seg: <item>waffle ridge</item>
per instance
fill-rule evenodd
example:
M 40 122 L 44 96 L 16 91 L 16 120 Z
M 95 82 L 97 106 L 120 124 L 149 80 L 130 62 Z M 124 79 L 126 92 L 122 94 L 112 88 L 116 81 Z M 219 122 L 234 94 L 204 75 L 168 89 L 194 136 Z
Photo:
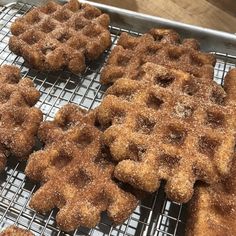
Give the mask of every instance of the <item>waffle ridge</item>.
M 9 49 L 16 54 L 21 56 L 32 66 L 40 70 L 53 71 L 61 69 L 65 67 L 73 73 L 80 73 L 84 71 L 86 67 L 85 60 L 93 60 L 99 57 L 111 43 L 110 34 L 108 30 L 109 21 L 109 16 L 106 14 L 102 14 L 100 10 L 88 4 L 82 4 L 75 0 L 71 0 L 62 6 L 54 2 L 50 2 L 43 6 L 32 9 L 29 13 L 22 17 L 17 19 L 11 26 L 11 31 L 13 35 L 10 39 L 9 44 Z
M 39 125 L 42 120 L 42 113 L 37 107 L 32 107 L 38 100 L 40 95 L 34 86 L 33 82 L 28 78 L 20 79 L 20 72 L 18 68 L 14 66 L 5 65 L 0 68 L 0 171 L 4 168 L 6 163 L 7 157 L 11 155 L 19 159 L 26 159 L 32 150 L 35 143 L 35 139 Z
M 191 236 L 195 235 L 204 236 L 217 236 L 224 235 L 228 236 L 232 235 L 236 235 L 235 220 L 236 222 L 236 159 L 234 159 L 229 175 L 225 178 L 218 182 L 212 185 L 203 185 L 197 186 L 196 192 L 190 202 L 188 208 L 189 212 L 188 220 L 186 226 L 186 236 Z M 225 78 L 224 85 L 226 90 L 230 88 L 232 93 L 232 96 L 235 97 L 235 92 L 236 69 L 231 69 L 227 74 Z
M 112 157 L 119 162 L 115 169 L 114 176 L 120 180 L 142 190 L 153 192 L 159 188 L 160 180 L 166 180 L 165 191 L 170 199 L 179 202 L 187 202 L 191 198 L 194 188 L 194 183 L 198 180 L 209 183 L 215 182 L 228 174 L 232 162 L 235 143 L 235 131 L 236 125 L 234 120 L 235 112 L 235 100 L 233 90 L 228 89 L 226 94 L 223 88 L 215 83 L 204 78 L 197 78 L 183 71 L 171 69 L 151 63 L 146 63 L 141 67 L 139 80 L 132 80 L 125 78 L 117 80 L 114 85 L 109 88 L 105 97 L 97 112 L 97 118 L 104 131 L 104 139 L 107 146 L 109 146 Z
M 122 189 L 112 178 L 114 168 L 114 164 L 108 160 L 108 156 L 102 144 L 101 133 L 94 125 L 95 117 L 93 112 L 87 113 L 76 105 L 68 104 L 59 110 L 53 121 L 43 122 L 39 130 L 39 137 L 45 144 L 44 150 L 33 153 L 30 158 L 26 168 L 26 175 L 32 179 L 37 181 L 41 181 L 42 185 L 39 189 L 33 196 L 30 202 L 30 206 L 37 211 L 43 213 L 48 211 L 55 207 L 59 208 L 59 212 L 56 217 L 57 223 L 62 230 L 67 231 L 75 230 L 79 226 L 93 227 L 99 222 L 101 211 L 107 211 L 108 215 L 114 223 L 122 223 L 132 212 L 137 204 L 137 199 L 130 193 Z
M 141 36 L 132 36 L 127 33 L 123 33 L 121 34 L 116 46 L 112 51 L 104 68 L 101 75 L 101 82 L 104 84 L 112 84 L 118 79 L 124 77 L 128 77 L 131 79 L 135 79 L 138 75 L 140 66 L 147 62 L 151 62 L 156 64 L 165 66 L 170 68 L 179 69 L 192 74 L 197 77 L 213 78 L 214 68 L 216 60 L 214 55 L 199 51 L 199 44 L 197 40 L 188 38 L 181 41 L 179 34 L 173 30 L 169 29 L 160 29 L 154 28 Z

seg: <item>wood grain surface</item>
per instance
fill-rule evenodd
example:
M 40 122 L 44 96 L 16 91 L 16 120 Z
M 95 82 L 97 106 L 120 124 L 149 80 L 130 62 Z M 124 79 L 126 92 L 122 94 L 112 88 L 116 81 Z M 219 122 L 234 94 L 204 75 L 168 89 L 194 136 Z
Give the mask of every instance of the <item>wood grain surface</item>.
M 236 0 L 200 0 L 196 1 L 190 0 L 93 0 L 94 2 L 98 2 L 122 8 L 144 13 L 178 21 L 191 24 L 214 29 L 220 30 L 233 33 L 236 33 Z

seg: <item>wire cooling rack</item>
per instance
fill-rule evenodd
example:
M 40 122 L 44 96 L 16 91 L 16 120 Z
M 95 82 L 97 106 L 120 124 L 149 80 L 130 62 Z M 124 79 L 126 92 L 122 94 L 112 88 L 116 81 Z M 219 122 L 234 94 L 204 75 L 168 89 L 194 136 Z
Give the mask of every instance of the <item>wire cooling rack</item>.
M 112 226 L 105 214 L 102 216 L 102 220 L 95 228 L 91 229 L 81 227 L 72 233 L 68 234 L 62 232 L 57 228 L 55 220 L 56 209 L 45 215 L 40 215 L 27 206 L 32 195 L 38 187 L 26 178 L 24 174 L 25 163 L 19 163 L 10 159 L 5 172 L 0 175 L 0 230 L 8 226 L 14 224 L 22 228 L 29 229 L 36 235 L 50 235 L 54 236 L 75 235 L 82 235 L 101 236 L 105 235 L 118 236 L 128 235 L 131 236 L 140 236 L 151 235 L 155 236 L 174 235 L 184 235 L 186 215 L 186 206 L 169 201 L 165 196 L 163 189 L 161 188 L 158 193 L 153 194 L 143 201 L 140 204 L 126 222 L 119 226 Z M 60 107 L 68 103 L 75 103 L 86 109 L 92 109 L 96 107 L 100 104 L 106 88 L 99 84 L 100 72 L 109 54 L 111 49 L 107 50 L 96 62 L 90 63 L 87 67 L 86 72 L 81 76 L 75 75 L 66 71 L 62 71 L 55 73 L 44 73 L 33 69 L 29 69 L 24 63 L 23 59 L 10 52 L 8 48 L 8 42 L 10 35 L 9 28 L 12 22 L 18 17 L 24 14 L 32 8 L 29 4 L 16 3 L 9 6 L 2 6 L 0 9 L 0 65 L 5 64 L 13 64 L 21 68 L 22 76 L 31 78 L 34 82 L 37 89 L 41 92 L 41 96 L 37 106 L 44 112 L 44 119 L 52 119 Z M 214 52 L 217 57 L 217 63 L 215 69 L 215 79 L 218 83 L 223 84 L 223 78 L 225 74 L 230 68 L 234 68 L 236 64 L 236 57 Z M 127 32 L 137 35 L 140 33 L 110 26 L 112 38 L 112 47 L 114 47 L 121 32 Z

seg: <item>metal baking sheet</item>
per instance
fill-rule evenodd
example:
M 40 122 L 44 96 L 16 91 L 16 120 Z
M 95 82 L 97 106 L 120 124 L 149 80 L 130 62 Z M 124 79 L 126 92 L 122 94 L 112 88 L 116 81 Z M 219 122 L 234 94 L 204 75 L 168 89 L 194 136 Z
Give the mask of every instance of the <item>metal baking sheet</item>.
M 128 32 L 134 35 L 139 35 L 151 27 L 159 27 L 163 26 L 177 29 L 183 37 L 190 36 L 200 39 L 204 50 L 213 52 L 217 57 L 217 63 L 215 67 L 215 79 L 217 83 L 222 84 L 225 73 L 231 68 L 236 67 L 236 36 L 222 32 L 208 30 L 158 18 L 97 4 L 92 3 L 104 11 L 109 13 L 112 20 L 110 28 L 112 39 L 112 47 L 104 52 L 104 53 L 97 61 L 90 63 L 87 67 L 86 72 L 82 75 L 75 75 L 65 71 L 61 71 L 54 73 L 46 73 L 31 69 L 25 64 L 23 59 L 10 52 L 8 48 L 8 42 L 10 35 L 9 27 L 16 18 L 23 15 L 32 8 L 33 3 L 37 4 L 45 1 L 35 1 L 13 2 L 0 0 L 0 65 L 5 64 L 13 64 L 21 68 L 22 76 L 27 76 L 33 80 L 37 88 L 41 93 L 41 97 L 37 105 L 44 113 L 44 119 L 51 120 L 60 107 L 68 103 L 75 103 L 86 109 L 93 109 L 99 105 L 103 97 L 106 88 L 99 83 L 100 73 L 111 50 L 115 46 L 121 32 Z M 102 221 L 93 229 L 79 227 L 76 231 L 69 234 L 60 231 L 56 225 L 55 219 L 56 209 L 45 215 L 38 214 L 29 208 L 28 204 L 32 194 L 39 187 L 27 179 L 24 174 L 25 163 L 19 163 L 13 159 L 9 161 L 6 171 L 0 175 L 0 230 L 8 226 L 14 224 L 26 229 L 30 229 L 35 235 L 58 235 L 62 236 L 67 235 L 83 235 L 100 236 L 104 235 L 119 236 L 127 235 L 130 236 L 145 236 L 184 235 L 186 216 L 186 205 L 182 205 L 168 200 L 165 195 L 162 186 L 158 192 L 151 195 L 148 198 L 141 202 L 134 212 L 124 224 L 117 226 L 113 226 L 105 214 L 102 217 Z
M 132 29 L 135 31 L 143 33 L 153 27 L 158 27 L 171 28 L 175 29 L 184 37 L 193 37 L 197 39 L 201 44 L 202 49 L 208 51 L 215 51 L 235 55 L 236 41 L 236 35 L 234 34 L 224 32 L 201 27 L 191 25 L 182 23 L 176 21 L 165 19 L 158 17 L 135 12 L 106 5 L 84 0 L 80 0 L 80 2 L 85 2 L 95 6 L 99 8 L 104 12 L 108 13 L 111 17 L 112 25 L 118 27 L 128 29 Z M 35 0 L 19 0 L 25 3 L 29 3 L 33 5 L 40 5 L 49 1 L 47 0 L 41 0 L 43 1 Z M 0 4 L 3 3 L 9 3 L 12 1 L 6 0 L 0 0 Z M 55 0 L 58 2 L 63 4 L 67 0 Z M 235 34 L 236 32 L 236 26 L 235 28 Z

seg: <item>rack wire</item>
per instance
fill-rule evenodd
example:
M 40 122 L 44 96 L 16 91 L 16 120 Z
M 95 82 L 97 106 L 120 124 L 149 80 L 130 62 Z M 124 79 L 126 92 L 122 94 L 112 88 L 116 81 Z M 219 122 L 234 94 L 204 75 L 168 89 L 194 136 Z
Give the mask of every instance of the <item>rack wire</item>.
M 102 216 L 102 220 L 95 228 L 91 229 L 81 227 L 70 234 L 63 233 L 57 228 L 55 220 L 56 210 L 51 211 L 48 215 L 42 215 L 38 214 L 28 206 L 29 201 L 38 186 L 28 180 L 24 173 L 25 163 L 20 163 L 10 159 L 4 173 L 0 174 L 0 230 L 8 226 L 14 224 L 22 228 L 29 229 L 36 235 L 43 235 L 62 236 L 66 235 L 115 236 L 121 236 L 125 235 L 130 236 L 150 235 L 157 236 L 172 235 L 170 236 L 184 235 L 186 216 L 186 206 L 168 200 L 165 195 L 162 186 L 158 192 L 153 194 L 146 199 L 142 201 L 129 218 L 124 224 L 117 226 L 113 226 L 105 214 Z M 140 33 L 111 26 L 110 27 L 112 38 L 112 47 L 108 50 L 96 61 L 89 64 L 86 69 L 84 75 L 75 75 L 65 71 L 61 71 L 54 73 L 47 73 L 28 68 L 21 57 L 15 55 L 9 51 L 8 42 L 10 35 L 9 29 L 12 22 L 18 17 L 23 15 L 33 7 L 29 4 L 15 3 L 8 6 L 4 6 L 0 7 L 0 65 L 5 64 L 13 64 L 21 68 L 22 76 L 30 78 L 34 81 L 36 87 L 41 93 L 40 99 L 36 106 L 40 108 L 44 114 L 44 119 L 48 120 L 52 119 L 60 107 L 68 103 L 75 103 L 86 109 L 93 109 L 99 105 L 103 97 L 106 88 L 99 83 L 100 72 L 112 48 L 115 46 L 121 32 L 128 32 L 137 36 Z M 217 63 L 215 69 L 215 81 L 220 84 L 223 84 L 223 78 L 228 70 L 236 66 L 236 57 L 225 54 L 221 54 L 214 52 L 217 57 Z

